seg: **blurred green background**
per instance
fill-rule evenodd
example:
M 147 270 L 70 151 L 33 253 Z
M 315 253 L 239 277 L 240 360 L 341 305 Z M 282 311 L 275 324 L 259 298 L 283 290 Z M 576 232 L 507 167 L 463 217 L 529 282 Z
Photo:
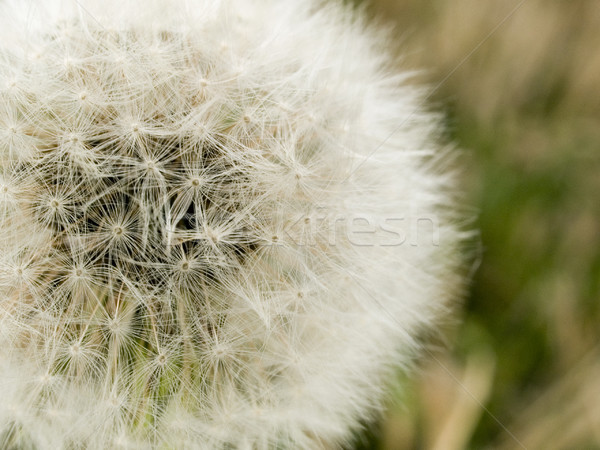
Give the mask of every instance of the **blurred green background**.
M 384 418 L 366 428 L 354 448 L 373 449 L 600 449 L 600 181 L 600 0 L 365 0 L 360 3 L 374 20 L 394 27 L 402 67 L 425 68 L 418 78 L 436 89 L 430 100 L 433 108 L 445 114 L 448 136 L 460 149 L 465 205 L 472 205 L 480 237 L 473 264 L 478 266 L 456 315 L 456 323 L 447 327 L 445 343 L 432 350 L 421 362 L 420 370 L 390 402 Z

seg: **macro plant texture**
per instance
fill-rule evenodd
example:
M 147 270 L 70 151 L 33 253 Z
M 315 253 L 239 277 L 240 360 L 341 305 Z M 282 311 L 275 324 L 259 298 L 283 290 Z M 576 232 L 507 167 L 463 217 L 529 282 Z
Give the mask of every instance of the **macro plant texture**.
M 445 309 L 455 290 L 457 232 L 453 180 L 437 137 L 438 118 L 422 109 L 422 90 L 408 85 L 409 75 L 389 70 L 386 37 L 364 25 L 358 14 L 339 5 L 302 1 L 52 1 L 5 1 L 0 4 L 0 393 L 0 441 L 2 448 L 60 449 L 65 448 L 323 448 L 347 443 L 358 425 L 380 410 L 391 375 L 414 358 L 421 335 Z M 370 245 L 355 245 L 350 238 L 355 221 L 340 218 L 365 218 L 369 224 L 403 239 L 401 244 L 375 238 Z M 434 217 L 436 239 L 412 225 Z

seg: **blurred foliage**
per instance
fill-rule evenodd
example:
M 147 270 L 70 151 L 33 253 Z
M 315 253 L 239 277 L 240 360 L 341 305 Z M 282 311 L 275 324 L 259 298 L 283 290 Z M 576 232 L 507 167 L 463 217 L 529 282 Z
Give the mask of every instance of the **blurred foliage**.
M 600 449 L 600 183 L 600 9 L 598 0 L 367 0 L 362 4 L 376 20 L 393 26 L 402 67 L 426 68 L 419 78 L 435 89 L 429 101 L 446 115 L 449 138 L 461 149 L 466 204 L 476 206 L 477 228 L 480 232 L 481 251 L 473 257 L 480 263 L 458 313 L 457 324 L 448 327 L 446 350 L 432 350 L 406 391 L 393 398 L 384 419 L 368 427 L 355 448 L 454 450 L 463 448 Z

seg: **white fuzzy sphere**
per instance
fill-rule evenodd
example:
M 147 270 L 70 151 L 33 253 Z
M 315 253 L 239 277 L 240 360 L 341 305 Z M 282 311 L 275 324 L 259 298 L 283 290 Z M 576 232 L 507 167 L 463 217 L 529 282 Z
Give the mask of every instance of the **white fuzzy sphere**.
M 79 1 L 5 1 L 0 4 L 0 439 L 1 448 L 69 449 L 74 448 L 255 449 L 278 448 L 315 449 L 347 442 L 358 423 L 380 409 L 386 384 L 396 367 L 408 364 L 418 346 L 418 334 L 432 324 L 453 290 L 458 233 L 453 222 L 452 177 L 443 171 L 443 153 L 436 142 L 437 119 L 421 108 L 422 91 L 405 84 L 407 74 L 394 74 L 386 65 L 385 40 L 343 7 L 300 0 Z

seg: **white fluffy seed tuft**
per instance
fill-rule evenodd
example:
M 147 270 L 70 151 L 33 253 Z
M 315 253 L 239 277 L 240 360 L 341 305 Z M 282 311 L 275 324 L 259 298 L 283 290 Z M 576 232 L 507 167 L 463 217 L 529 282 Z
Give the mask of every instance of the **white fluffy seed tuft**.
M 0 3 L 0 423 L 1 448 L 207 448 L 323 448 L 347 442 L 356 427 L 380 408 L 390 376 L 398 366 L 407 366 L 418 347 L 418 337 L 444 309 L 453 291 L 457 261 L 453 255 L 460 236 L 453 222 L 452 178 L 444 169 L 444 153 L 436 142 L 437 118 L 421 109 L 422 92 L 406 84 L 407 75 L 393 75 L 386 64 L 385 37 L 366 28 L 358 15 L 336 4 L 299 0 L 188 0 L 174 4 L 165 0 L 36 0 L 29 2 L 7 0 Z

